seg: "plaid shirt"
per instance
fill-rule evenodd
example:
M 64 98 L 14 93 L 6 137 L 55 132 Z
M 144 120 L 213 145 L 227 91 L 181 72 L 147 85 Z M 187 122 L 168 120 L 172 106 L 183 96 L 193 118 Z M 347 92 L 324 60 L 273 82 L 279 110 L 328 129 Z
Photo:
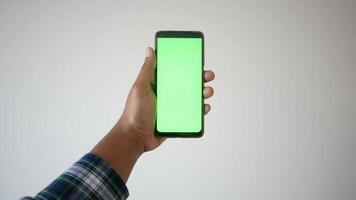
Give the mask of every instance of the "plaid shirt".
M 55 180 L 48 186 L 34 197 L 25 197 L 21 200 L 39 200 L 54 199 L 58 200 L 69 199 L 73 200 L 78 199 L 104 199 L 102 200 L 111 199 L 118 199 L 122 200 L 127 198 L 129 194 L 126 185 L 117 173 L 103 160 L 99 157 L 93 154 L 87 154 L 74 164 L 65 172 Z

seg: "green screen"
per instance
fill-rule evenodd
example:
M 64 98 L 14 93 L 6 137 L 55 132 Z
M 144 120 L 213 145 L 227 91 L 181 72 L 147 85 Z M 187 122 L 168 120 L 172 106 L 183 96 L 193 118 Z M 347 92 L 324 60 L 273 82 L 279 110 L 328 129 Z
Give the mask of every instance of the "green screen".
M 157 130 L 160 132 L 200 132 L 202 128 L 202 71 L 203 67 L 202 54 L 202 38 L 165 38 L 157 38 L 157 75 L 156 80 L 157 88 L 156 92 L 157 96 Z

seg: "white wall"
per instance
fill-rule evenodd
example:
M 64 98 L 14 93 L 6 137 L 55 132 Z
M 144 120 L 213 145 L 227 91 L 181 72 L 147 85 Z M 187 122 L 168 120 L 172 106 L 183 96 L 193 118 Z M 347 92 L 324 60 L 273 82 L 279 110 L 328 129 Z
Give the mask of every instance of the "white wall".
M 215 96 L 207 101 L 213 105 L 212 112 L 206 118 L 206 135 L 200 139 L 170 139 L 157 150 L 142 157 L 137 164 L 128 183 L 131 199 L 242 199 L 246 200 L 271 199 L 356 199 L 356 1 L 199 1 L 184 0 L 172 2 L 163 1 L 56 1 L 0 1 L 0 199 L 12 199 L 27 195 L 34 195 L 83 155 L 107 132 L 120 116 L 128 91 L 142 64 L 146 46 L 153 45 L 155 31 L 163 29 L 202 30 L 206 37 L 206 64 L 216 72 L 217 78 L 211 85 L 216 89 Z

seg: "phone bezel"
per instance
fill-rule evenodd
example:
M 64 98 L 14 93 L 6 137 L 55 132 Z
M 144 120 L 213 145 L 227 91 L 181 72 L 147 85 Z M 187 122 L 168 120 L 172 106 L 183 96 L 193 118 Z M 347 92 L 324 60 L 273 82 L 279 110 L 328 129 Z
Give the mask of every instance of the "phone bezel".
M 156 60 L 158 55 L 157 46 L 157 40 L 159 37 L 172 38 L 201 38 L 202 40 L 202 86 L 201 93 L 202 97 L 201 110 L 202 115 L 201 120 L 201 130 L 198 132 L 161 132 L 157 130 L 157 117 L 156 115 L 155 123 L 155 127 L 154 131 L 156 136 L 173 137 L 195 138 L 203 137 L 204 133 L 204 97 L 203 93 L 204 85 L 204 35 L 202 32 L 198 31 L 158 31 L 155 35 L 155 48 Z M 156 63 L 155 74 L 155 79 L 154 91 L 157 98 L 156 88 L 157 84 L 157 78 L 156 80 L 157 72 L 157 65 Z M 157 106 L 156 104 L 156 108 L 157 110 Z

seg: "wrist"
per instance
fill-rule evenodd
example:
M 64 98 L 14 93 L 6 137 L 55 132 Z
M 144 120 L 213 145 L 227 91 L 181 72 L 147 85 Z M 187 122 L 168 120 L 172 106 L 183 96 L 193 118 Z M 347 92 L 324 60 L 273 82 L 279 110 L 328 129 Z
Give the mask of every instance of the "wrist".
M 135 133 L 131 131 L 121 122 L 120 121 L 117 125 L 117 131 L 115 130 L 116 128 L 113 129 L 113 134 L 117 134 L 118 136 L 118 144 L 116 145 L 122 145 L 127 146 L 127 148 L 131 150 L 131 152 L 138 156 L 138 157 L 144 153 L 144 142 L 141 137 L 140 137 Z
M 120 135 L 122 139 L 120 139 L 126 141 L 124 142 L 130 145 L 131 149 L 135 151 L 136 153 L 140 155 L 144 153 L 145 151 L 145 143 L 142 137 L 141 138 L 134 129 L 134 128 L 129 125 L 125 120 L 120 119 L 118 123 L 115 126 L 110 132 L 113 132 L 113 134 L 116 134 Z
M 144 145 L 140 138 L 133 134 L 132 134 L 126 130 L 118 123 L 92 150 L 91 153 L 97 155 L 107 162 L 120 176 L 126 182 L 137 159 L 141 156 L 144 151 Z

